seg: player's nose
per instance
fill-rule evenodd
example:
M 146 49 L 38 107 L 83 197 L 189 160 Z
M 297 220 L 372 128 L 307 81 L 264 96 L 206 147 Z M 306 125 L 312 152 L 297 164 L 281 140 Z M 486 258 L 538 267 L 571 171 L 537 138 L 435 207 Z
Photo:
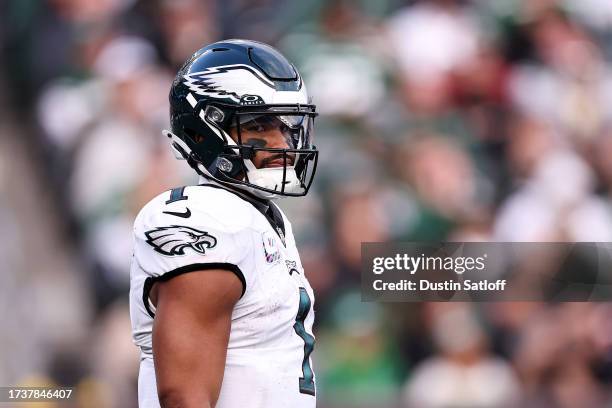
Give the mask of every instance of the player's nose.
M 274 128 L 268 132 L 267 137 L 267 145 L 271 148 L 288 148 L 290 147 L 288 143 L 287 139 L 282 131 L 278 128 Z

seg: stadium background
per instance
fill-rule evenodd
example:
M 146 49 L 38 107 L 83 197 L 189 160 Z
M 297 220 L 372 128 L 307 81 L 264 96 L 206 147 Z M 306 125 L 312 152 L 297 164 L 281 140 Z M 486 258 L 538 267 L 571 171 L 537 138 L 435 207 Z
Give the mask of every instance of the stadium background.
M 322 156 L 314 188 L 306 199 L 281 201 L 293 223 L 305 268 L 317 293 L 316 366 L 320 407 L 597 407 L 612 405 L 612 306 L 604 303 L 390 304 L 361 303 L 358 287 L 361 241 L 421 240 L 612 241 L 612 2 L 605 0 L 559 1 L 551 0 L 323 1 L 237 0 L 19 0 L 0 3 L 0 333 L 0 385 L 53 384 L 78 387 L 78 399 L 70 406 L 135 408 L 138 351 L 131 343 L 127 299 L 132 220 L 140 207 L 161 190 L 196 181 L 184 162 L 175 161 L 159 130 L 167 125 L 167 94 L 174 71 L 199 46 L 224 38 L 247 38 L 273 43 L 299 67 L 320 110 L 315 137 Z

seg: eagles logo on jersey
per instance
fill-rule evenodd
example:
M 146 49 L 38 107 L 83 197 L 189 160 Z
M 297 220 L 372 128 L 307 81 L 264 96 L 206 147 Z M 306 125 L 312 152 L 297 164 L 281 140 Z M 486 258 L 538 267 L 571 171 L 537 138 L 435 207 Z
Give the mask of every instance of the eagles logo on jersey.
M 206 249 L 214 248 L 217 244 L 217 239 L 208 233 L 197 229 L 185 226 L 172 225 L 165 227 L 158 227 L 152 230 L 144 232 L 147 238 L 146 242 L 153 247 L 155 251 L 168 256 L 185 255 L 185 249 L 189 248 L 202 254 L 206 254 Z

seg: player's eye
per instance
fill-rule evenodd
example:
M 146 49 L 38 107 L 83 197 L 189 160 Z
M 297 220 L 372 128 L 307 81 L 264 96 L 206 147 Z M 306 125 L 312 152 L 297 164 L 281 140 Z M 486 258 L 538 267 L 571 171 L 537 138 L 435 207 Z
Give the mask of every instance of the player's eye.
M 250 122 L 246 124 L 245 123 L 244 128 L 245 130 L 251 132 L 264 132 L 266 129 L 262 124 L 254 122 Z
M 243 129 L 250 132 L 266 132 L 271 131 L 275 129 L 280 129 L 283 124 L 277 117 L 271 116 L 261 116 L 253 120 L 247 122 L 242 125 Z

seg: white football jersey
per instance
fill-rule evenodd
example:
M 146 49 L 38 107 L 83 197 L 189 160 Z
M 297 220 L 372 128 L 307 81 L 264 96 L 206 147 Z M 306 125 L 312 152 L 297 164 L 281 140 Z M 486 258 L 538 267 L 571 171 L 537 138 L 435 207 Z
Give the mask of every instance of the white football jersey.
M 270 204 L 284 227 L 284 233 L 274 228 L 268 218 L 253 205 L 237 194 L 215 185 L 199 185 L 174 189 L 158 196 L 148 203 L 137 216 L 134 227 L 134 255 L 131 268 L 130 309 L 134 342 L 141 348 L 141 364 L 139 378 L 139 407 L 144 408 L 159 407 L 153 362 L 152 331 L 155 309 L 148 297 L 153 282 L 169 279 L 180 274 L 209 269 L 226 269 L 236 274 L 243 284 L 243 293 L 233 310 L 224 376 L 217 407 L 222 408 L 316 407 L 315 380 L 310 355 L 314 346 L 314 336 L 312 335 L 314 296 L 303 270 L 289 221 L 274 204 Z

